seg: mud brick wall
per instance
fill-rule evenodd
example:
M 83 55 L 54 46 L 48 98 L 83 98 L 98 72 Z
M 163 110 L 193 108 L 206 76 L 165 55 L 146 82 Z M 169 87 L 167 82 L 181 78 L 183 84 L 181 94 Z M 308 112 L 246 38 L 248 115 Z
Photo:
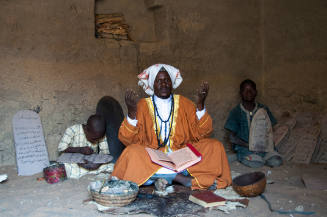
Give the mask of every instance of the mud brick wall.
M 223 126 L 229 111 L 239 101 L 238 90 L 239 83 L 246 78 L 251 78 L 257 82 L 259 93 L 258 100 L 267 104 L 278 118 L 285 111 L 294 112 L 305 111 L 313 112 L 326 119 L 327 109 L 327 27 L 327 3 L 323 0 L 212 0 L 203 1 L 191 0 L 167 1 L 153 0 L 58 0 L 54 1 L 46 0 L 23 1 L 15 0 L 2 0 L 0 10 L 0 101 L 0 165 L 15 164 L 15 156 L 12 132 L 12 117 L 19 110 L 39 107 L 50 159 L 56 159 L 58 143 L 65 129 L 72 124 L 84 122 L 88 116 L 94 112 L 97 101 L 104 95 L 111 95 L 121 103 L 125 112 L 124 99 L 125 88 L 133 88 L 143 97 L 143 93 L 137 86 L 136 75 L 146 67 L 158 62 L 171 64 L 181 69 L 184 81 L 176 92 L 184 95 L 192 99 L 196 88 L 202 80 L 208 80 L 210 84 L 210 93 L 207 100 L 207 108 L 214 120 L 214 137 L 222 141 L 227 145 Z M 123 13 L 126 22 L 130 27 L 130 35 L 133 41 L 121 40 L 99 39 L 95 37 L 94 13 L 102 14 Z M 323 138 L 327 138 L 327 133 L 322 130 Z

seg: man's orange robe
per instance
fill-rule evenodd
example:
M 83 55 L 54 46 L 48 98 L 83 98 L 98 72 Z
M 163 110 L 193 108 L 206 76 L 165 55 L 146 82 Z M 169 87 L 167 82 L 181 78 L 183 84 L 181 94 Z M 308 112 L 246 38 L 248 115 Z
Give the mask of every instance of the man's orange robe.
M 231 184 L 231 178 L 229 165 L 223 145 L 218 141 L 214 139 L 208 138 L 212 131 L 212 120 L 207 111 L 199 121 L 196 115 L 196 108 L 193 102 L 182 96 L 178 95 L 174 95 L 174 106 L 173 121 L 170 139 L 170 146 L 173 151 L 184 147 L 188 143 L 192 144 L 202 155 L 202 160 L 198 163 L 188 168 L 188 171 L 194 179 L 192 181 L 192 189 L 202 189 L 210 187 L 217 179 L 217 188 L 224 188 Z M 130 125 L 125 117 L 119 131 L 119 138 L 121 142 L 127 146 L 117 161 L 112 175 L 124 180 L 132 181 L 140 185 L 144 183 L 162 167 L 152 162 L 144 147 L 158 148 L 158 144 L 154 117 L 154 109 L 151 97 L 140 100 L 137 106 L 137 117 L 138 122 L 136 127 Z M 160 149 L 164 151 L 165 147 Z M 159 129 L 158 122 L 157 129 Z

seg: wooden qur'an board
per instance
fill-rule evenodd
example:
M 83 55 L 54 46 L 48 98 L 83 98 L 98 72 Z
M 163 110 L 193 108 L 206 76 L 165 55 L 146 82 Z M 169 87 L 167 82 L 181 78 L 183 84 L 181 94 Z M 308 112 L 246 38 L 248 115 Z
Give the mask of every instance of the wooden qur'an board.
M 289 127 L 285 125 L 281 125 L 277 127 L 276 127 L 274 132 L 273 134 L 274 144 L 277 149 L 278 149 L 284 138 L 287 137 L 290 132 L 289 129 Z
M 273 137 L 273 131 L 270 119 L 265 109 L 261 108 L 257 110 L 257 111 L 253 117 L 252 120 L 250 127 L 249 140 L 249 151 L 266 152 L 271 152 L 274 150 Z
M 14 115 L 13 120 L 13 128 L 14 138 L 16 153 L 16 158 L 18 173 L 18 175 L 32 175 L 43 171 L 43 168 L 49 166 L 48 154 L 44 138 L 42 126 L 41 121 L 39 116 L 36 112 L 29 110 L 21 110 Z
M 273 128 L 275 129 L 273 135 L 274 141 L 274 145 L 277 149 L 281 154 L 287 152 L 288 147 L 284 147 L 286 146 L 291 133 L 296 124 L 296 120 L 295 118 L 291 116 L 286 116 L 288 117 L 283 117 L 278 121 L 279 123 Z
M 296 163 L 300 163 L 309 164 L 311 160 L 313 154 L 315 150 L 318 143 L 320 131 L 320 127 L 317 125 L 310 125 L 306 127 L 304 127 L 299 129 L 300 133 L 297 142 L 295 150 L 294 158 L 291 160 Z
M 289 137 L 288 137 L 286 142 L 281 142 L 283 143 L 278 144 L 277 149 L 278 149 L 278 153 L 280 153 L 285 161 L 289 161 L 293 158 L 295 154 L 295 150 L 299 139 L 300 138 L 302 133 L 303 133 L 301 128 L 294 128 L 294 129 L 290 131 Z

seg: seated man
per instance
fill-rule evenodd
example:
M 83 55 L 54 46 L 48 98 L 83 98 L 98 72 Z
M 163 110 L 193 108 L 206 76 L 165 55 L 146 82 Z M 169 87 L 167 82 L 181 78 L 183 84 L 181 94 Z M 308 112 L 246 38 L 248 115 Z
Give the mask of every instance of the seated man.
M 91 115 L 88 119 L 86 124 L 80 124 L 74 125 L 66 129 L 64 134 L 58 147 L 58 151 L 62 153 L 80 153 L 85 155 L 89 155 L 94 153 L 109 154 L 109 150 L 105 133 L 106 128 L 105 121 L 100 115 Z M 87 174 L 96 174 L 105 171 L 111 172 L 113 167 L 113 163 L 105 164 L 96 164 L 87 162 L 82 164 L 70 163 L 65 163 L 65 167 L 66 173 L 68 178 L 79 178 Z
M 271 167 L 276 167 L 282 165 L 282 159 L 277 152 L 254 152 L 249 150 L 249 131 L 252 119 L 256 112 L 261 108 L 265 109 L 269 117 L 272 126 L 276 124 L 276 120 L 270 111 L 267 106 L 256 102 L 255 99 L 257 94 L 256 85 L 252 80 L 247 79 L 243 81 L 240 85 L 240 94 L 242 101 L 239 105 L 232 109 L 225 124 L 225 129 L 230 130 L 230 141 L 233 145 L 233 149 L 237 152 L 237 159 L 243 164 L 250 167 L 257 168 L 262 166 L 265 164 Z
M 113 158 L 112 162 L 115 163 L 118 158 L 124 149 L 126 147 L 119 141 L 118 136 L 118 132 L 121 124 L 124 118 L 124 114 L 122 109 L 118 101 L 112 97 L 110 96 L 103 96 L 99 101 L 96 107 L 96 113 L 104 118 L 106 123 L 106 131 L 105 135 L 107 140 L 108 145 L 110 154 Z
M 157 178 L 163 178 L 167 180 L 170 185 L 174 181 L 194 189 L 205 189 L 213 186 L 219 188 L 225 188 L 231 184 L 230 168 L 223 145 L 217 140 L 208 138 L 212 130 L 212 119 L 206 111 L 204 104 L 209 88 L 208 83 L 203 82 L 198 92 L 196 105 L 186 98 L 180 95 L 173 94 L 171 90 L 178 87 L 182 81 L 182 78 L 179 70 L 169 65 L 161 64 L 157 64 L 150 67 L 138 76 L 140 85 L 150 97 L 142 99 L 137 103 L 135 91 L 129 90 L 126 91 L 125 101 L 128 109 L 128 115 L 123 122 L 119 131 L 119 138 L 126 147 L 116 163 L 112 175 L 124 180 L 132 181 L 140 185 L 153 183 Z M 178 174 L 171 170 L 162 167 L 152 162 L 145 149 L 147 147 L 161 150 L 167 153 L 185 147 L 187 143 L 192 144 L 202 155 L 201 161 Z

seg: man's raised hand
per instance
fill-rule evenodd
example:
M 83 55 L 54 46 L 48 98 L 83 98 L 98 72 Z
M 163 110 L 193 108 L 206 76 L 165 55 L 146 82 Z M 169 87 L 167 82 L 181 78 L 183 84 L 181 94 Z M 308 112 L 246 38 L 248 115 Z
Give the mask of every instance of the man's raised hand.
M 205 100 L 208 94 L 209 90 L 209 86 L 208 82 L 204 81 L 203 81 L 200 86 L 200 87 L 197 91 L 197 99 L 196 106 L 197 104 L 197 109 L 200 111 L 204 109 L 204 106 Z
M 135 119 L 136 117 L 137 108 L 138 96 L 135 91 L 131 89 L 127 89 L 125 93 L 125 101 L 128 111 L 128 117 L 132 119 Z

